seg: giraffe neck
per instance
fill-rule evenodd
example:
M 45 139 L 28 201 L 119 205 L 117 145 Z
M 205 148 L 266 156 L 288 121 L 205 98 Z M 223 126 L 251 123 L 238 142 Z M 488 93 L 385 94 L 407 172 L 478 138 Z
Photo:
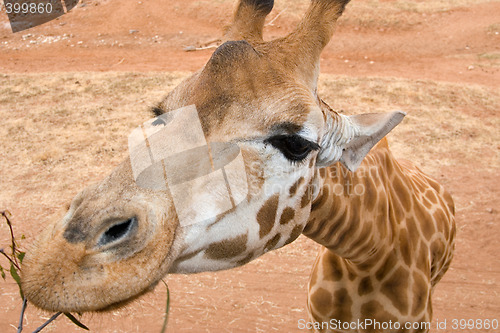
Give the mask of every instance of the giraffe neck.
M 362 164 L 354 174 L 338 163 L 328 168 L 318 170 L 320 190 L 312 204 L 310 218 L 303 232 L 308 237 L 327 248 L 336 254 L 354 263 L 365 264 L 376 261 L 390 250 L 396 216 L 403 212 L 395 212 L 391 202 L 395 197 L 395 190 L 391 184 L 396 174 L 402 175 L 403 171 L 390 152 L 384 139 L 365 159 Z M 411 199 L 402 204 L 396 206 L 411 209 Z

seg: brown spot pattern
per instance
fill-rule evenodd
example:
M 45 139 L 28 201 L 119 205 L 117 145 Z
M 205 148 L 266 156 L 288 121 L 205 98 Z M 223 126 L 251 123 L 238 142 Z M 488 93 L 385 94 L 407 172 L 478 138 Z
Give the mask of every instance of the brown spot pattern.
M 358 287 L 358 294 L 361 296 L 371 293 L 374 289 L 373 290 L 373 285 L 370 277 L 368 276 L 360 280 Z
M 283 211 L 280 218 L 280 224 L 283 225 L 287 224 L 295 217 L 295 213 L 294 209 L 290 207 L 286 207 Z
M 301 208 L 305 208 L 310 202 L 312 197 L 312 187 L 310 186 L 308 186 L 306 190 L 301 199 L 301 203 L 300 204 Z
M 417 272 L 413 272 L 413 286 L 412 290 L 413 294 L 413 303 L 411 313 L 412 316 L 417 316 L 424 311 L 427 302 L 428 296 L 428 282 Z
M 410 266 L 412 262 L 412 249 L 408 238 L 408 234 L 406 230 L 405 229 L 401 229 L 399 235 L 399 248 L 404 261 L 407 266 Z
M 393 270 L 397 263 L 397 259 L 395 255 L 391 252 L 390 252 L 387 257 L 384 261 L 383 265 L 379 268 L 375 274 L 375 276 L 379 282 L 380 281 L 385 277 L 388 276 L 391 271 Z
M 279 241 L 281 237 L 281 235 L 280 234 L 276 234 L 274 237 L 267 242 L 264 249 L 267 251 L 273 249 Z
M 301 225 L 298 225 L 294 227 L 289 237 L 284 244 L 285 245 L 289 244 L 298 238 L 302 232 L 303 228 Z
M 275 194 L 267 200 L 257 213 L 257 221 L 260 227 L 259 234 L 260 238 L 262 238 L 268 234 L 274 226 L 279 200 L 279 194 Z
M 351 321 L 352 319 L 352 315 L 351 308 L 353 303 L 352 299 L 345 288 L 343 288 L 334 292 L 334 303 L 333 308 L 334 306 L 334 312 L 332 317 L 344 322 Z
M 211 259 L 219 260 L 222 259 L 232 258 L 241 254 L 245 252 L 246 248 L 246 244 L 248 239 L 248 235 L 244 234 L 231 239 L 227 239 L 219 242 L 210 244 L 205 253 L 205 256 Z
M 400 177 L 395 177 L 392 183 L 395 193 L 397 196 L 399 201 L 404 208 L 405 212 L 410 212 L 412 205 L 412 201 L 410 194 L 409 187 L 405 185 Z
M 394 306 L 399 310 L 402 315 L 407 315 L 409 310 L 409 301 L 408 297 L 409 281 L 410 276 L 408 271 L 404 267 L 400 267 L 381 285 L 381 292 L 388 297 Z
M 318 288 L 310 297 L 311 302 L 321 315 L 325 316 L 329 315 L 329 312 L 333 305 L 332 295 L 325 289 L 323 288 Z
M 366 303 L 361 306 L 361 313 L 363 318 L 374 319 L 380 322 L 390 322 L 388 321 L 396 322 L 397 318 L 393 315 L 384 310 L 384 307 L 377 301 L 372 300 Z
M 290 197 L 292 197 L 296 194 L 297 190 L 304 181 L 304 177 L 301 177 L 290 187 L 289 192 Z
M 340 281 L 343 276 L 343 270 L 342 259 L 338 256 L 329 252 L 328 255 L 323 255 L 323 265 L 324 269 L 323 273 L 324 275 L 324 279 L 328 281 Z

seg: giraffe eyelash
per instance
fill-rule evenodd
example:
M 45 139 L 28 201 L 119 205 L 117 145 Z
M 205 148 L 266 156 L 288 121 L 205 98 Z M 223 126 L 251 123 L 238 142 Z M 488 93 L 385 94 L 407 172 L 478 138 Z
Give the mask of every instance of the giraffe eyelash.
M 270 144 L 281 152 L 288 160 L 294 164 L 298 164 L 304 161 L 311 152 L 319 149 L 320 147 L 318 144 L 305 139 L 298 135 L 292 134 L 294 135 L 277 135 L 269 138 L 264 142 Z

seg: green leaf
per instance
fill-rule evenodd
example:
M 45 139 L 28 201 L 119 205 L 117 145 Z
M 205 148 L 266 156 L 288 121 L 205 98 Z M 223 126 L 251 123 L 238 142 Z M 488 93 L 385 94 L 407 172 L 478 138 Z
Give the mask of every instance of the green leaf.
M 0 265 L 0 273 L 1 277 L 5 280 L 6 279 L 6 275 L 3 267 Z
M 170 293 L 169 288 L 167 284 L 163 279 L 162 281 L 167 289 L 167 301 L 166 306 L 165 317 L 161 331 L 161 333 L 165 333 L 167 328 L 169 315 L 170 305 Z
M 25 256 L 25 252 L 20 252 L 17 254 L 17 258 L 18 258 L 20 263 L 22 263 L 23 260 Z
M 82 323 L 77 319 L 70 313 L 64 313 L 64 315 L 74 323 L 74 324 L 83 329 L 89 331 L 89 328 Z
M 18 285 L 20 291 L 21 299 L 25 300 L 24 299 L 24 295 L 21 286 L 21 279 L 19 275 L 15 266 L 11 263 L 10 272 L 11 275 Z

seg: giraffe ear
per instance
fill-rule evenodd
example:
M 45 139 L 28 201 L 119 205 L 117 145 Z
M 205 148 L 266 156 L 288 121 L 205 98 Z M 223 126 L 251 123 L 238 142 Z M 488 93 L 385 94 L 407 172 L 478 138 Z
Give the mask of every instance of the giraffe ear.
M 354 127 L 354 136 L 341 148 L 343 148 L 340 162 L 350 170 L 354 172 L 359 166 L 364 158 L 372 148 L 396 126 L 399 124 L 406 115 L 406 113 L 399 111 L 388 113 L 380 113 L 364 114 L 348 116 L 350 125 Z

